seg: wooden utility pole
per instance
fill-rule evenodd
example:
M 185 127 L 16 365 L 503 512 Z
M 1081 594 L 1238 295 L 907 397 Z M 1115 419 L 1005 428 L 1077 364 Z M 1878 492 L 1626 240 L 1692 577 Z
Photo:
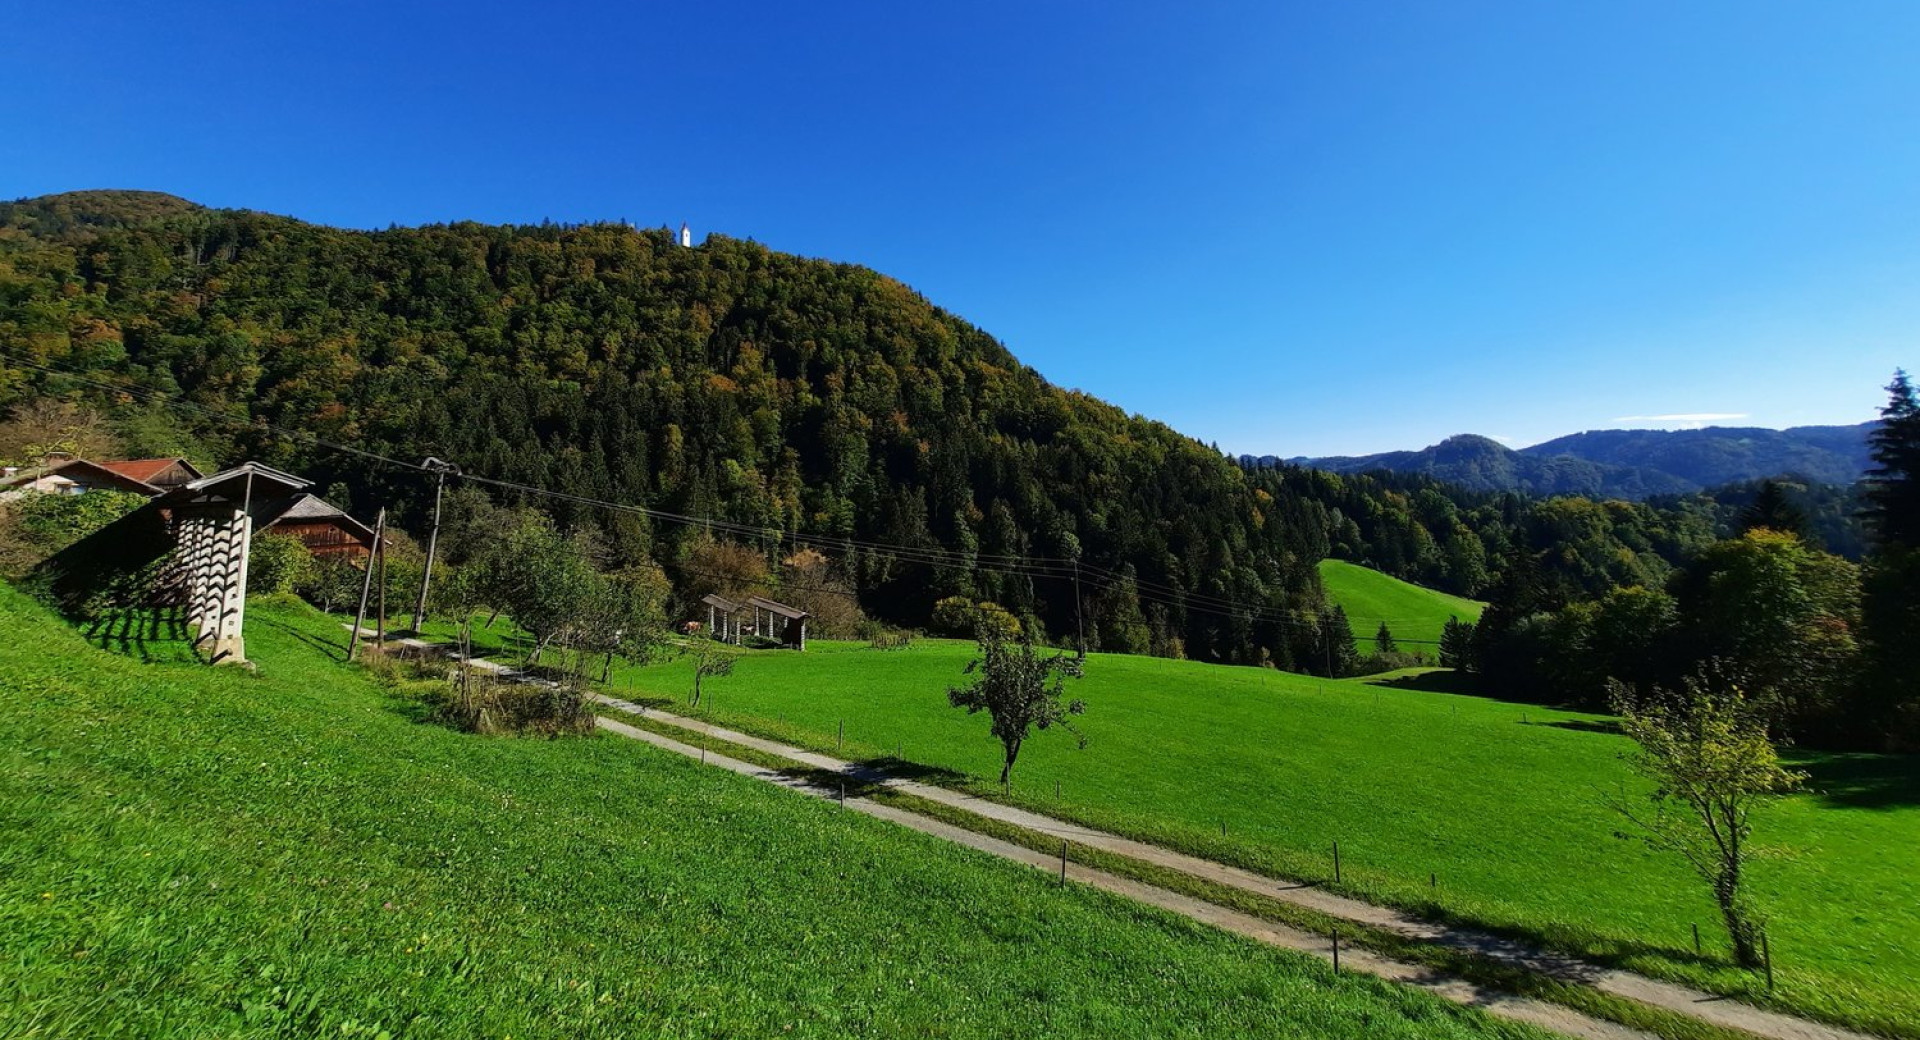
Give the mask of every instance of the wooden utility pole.
M 422 466 L 437 473 L 433 517 L 420 589 L 413 614 L 413 629 L 418 635 L 425 621 L 427 601 L 437 545 L 437 537 L 440 524 L 442 499 L 446 477 L 449 473 L 458 474 L 458 467 L 434 457 L 429 457 L 422 462 Z
M 1074 569 L 1075 615 L 1078 654 L 1084 656 L 1086 652 L 1082 614 L 1082 603 L 1080 579 L 1080 563 L 1077 555 L 1073 562 Z
M 377 580 L 378 586 L 377 602 L 378 608 L 376 635 L 376 645 L 383 650 L 386 632 L 386 555 L 384 543 L 377 543 L 374 565 L 378 570 Z
M 366 572 L 363 578 L 363 587 L 350 640 L 347 656 L 349 662 L 353 659 L 366 614 L 373 577 L 375 561 L 371 555 L 367 562 Z M 377 517 L 373 553 L 377 554 L 384 539 L 384 524 L 385 508 L 381 507 Z

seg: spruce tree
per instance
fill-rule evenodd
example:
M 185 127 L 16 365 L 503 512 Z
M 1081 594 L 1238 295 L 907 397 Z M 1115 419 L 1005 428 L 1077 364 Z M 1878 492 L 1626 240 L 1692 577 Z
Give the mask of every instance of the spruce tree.
M 1741 513 L 1738 522 L 1738 535 L 1757 529 L 1767 529 L 1796 536 L 1803 542 L 1812 543 L 1811 525 L 1806 513 L 1790 500 L 1783 485 L 1776 480 L 1765 480 L 1753 500 Z
M 1397 645 L 1386 622 L 1382 621 L 1375 636 L 1376 651 L 1382 655 L 1397 653 Z
M 1867 474 L 1867 513 L 1879 548 L 1920 549 L 1920 399 L 1903 369 L 1888 387 L 1889 401 L 1882 411 L 1882 425 L 1870 435 L 1871 454 L 1876 464 Z
M 1888 388 L 1890 400 L 1882 412 L 1883 424 L 1870 437 L 1875 466 L 1867 475 L 1867 513 L 1874 542 L 1863 574 L 1862 625 L 1867 661 L 1864 678 L 1866 700 L 1874 710 L 1868 725 L 1892 749 L 1920 747 L 1920 679 L 1907 656 L 1909 648 L 1920 644 L 1920 402 L 1905 372 L 1899 371 Z

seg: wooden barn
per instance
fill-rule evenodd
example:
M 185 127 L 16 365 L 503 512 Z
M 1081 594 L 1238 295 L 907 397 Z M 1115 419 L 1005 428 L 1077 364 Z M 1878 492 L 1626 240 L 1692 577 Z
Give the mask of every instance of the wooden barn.
M 316 558 L 363 558 L 371 555 L 375 536 L 372 529 L 321 498 L 309 493 L 301 493 L 275 505 L 272 512 L 263 518 L 259 528 L 263 532 L 271 531 L 291 535 L 299 539 Z

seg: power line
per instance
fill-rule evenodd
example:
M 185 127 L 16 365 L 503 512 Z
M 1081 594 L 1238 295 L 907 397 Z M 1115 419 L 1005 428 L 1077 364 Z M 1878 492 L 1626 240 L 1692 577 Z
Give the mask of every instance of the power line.
M 620 503 L 503 479 L 463 473 L 457 478 L 504 489 L 711 531 L 718 531 L 767 542 L 805 547 L 823 546 L 864 552 L 894 562 L 961 569 L 1019 577 L 1073 579 L 1078 565 L 1096 576 L 1131 585 L 1134 598 L 1185 613 L 1201 613 L 1236 620 L 1318 630 L 1333 614 L 1248 603 L 1183 589 L 1068 558 L 990 554 L 788 531 Z M 39 363 L 0 348 L 0 359 L 111 393 L 124 394 L 151 403 L 187 409 L 237 428 L 271 433 L 297 444 L 314 446 L 399 469 L 439 476 L 438 469 L 319 437 L 309 431 L 297 431 L 260 419 L 246 420 L 149 388 L 106 383 Z M 1104 591 L 1127 592 L 1123 587 L 1095 580 L 1095 587 Z M 1349 622 L 1411 620 L 1349 617 Z M 1395 641 L 1435 645 L 1437 641 L 1409 639 Z

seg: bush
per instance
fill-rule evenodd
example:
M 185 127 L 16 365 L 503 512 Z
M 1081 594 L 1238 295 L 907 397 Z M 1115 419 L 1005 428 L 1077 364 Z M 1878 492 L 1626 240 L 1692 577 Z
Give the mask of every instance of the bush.
M 28 493 L 0 507 L 0 560 L 8 574 L 23 573 L 61 551 L 131 513 L 148 502 L 144 496 L 125 492 L 97 490 L 77 495 Z
M 1023 630 L 1020 620 L 1000 605 L 990 601 L 972 602 L 964 597 L 955 596 L 942 599 L 936 603 L 933 614 L 933 627 L 942 634 L 958 637 L 976 637 L 984 629 L 1005 639 L 1017 639 Z
M 247 594 L 252 595 L 288 594 L 311 583 L 316 573 L 316 563 L 311 553 L 298 538 L 283 533 L 266 532 L 253 535 L 247 565 Z

